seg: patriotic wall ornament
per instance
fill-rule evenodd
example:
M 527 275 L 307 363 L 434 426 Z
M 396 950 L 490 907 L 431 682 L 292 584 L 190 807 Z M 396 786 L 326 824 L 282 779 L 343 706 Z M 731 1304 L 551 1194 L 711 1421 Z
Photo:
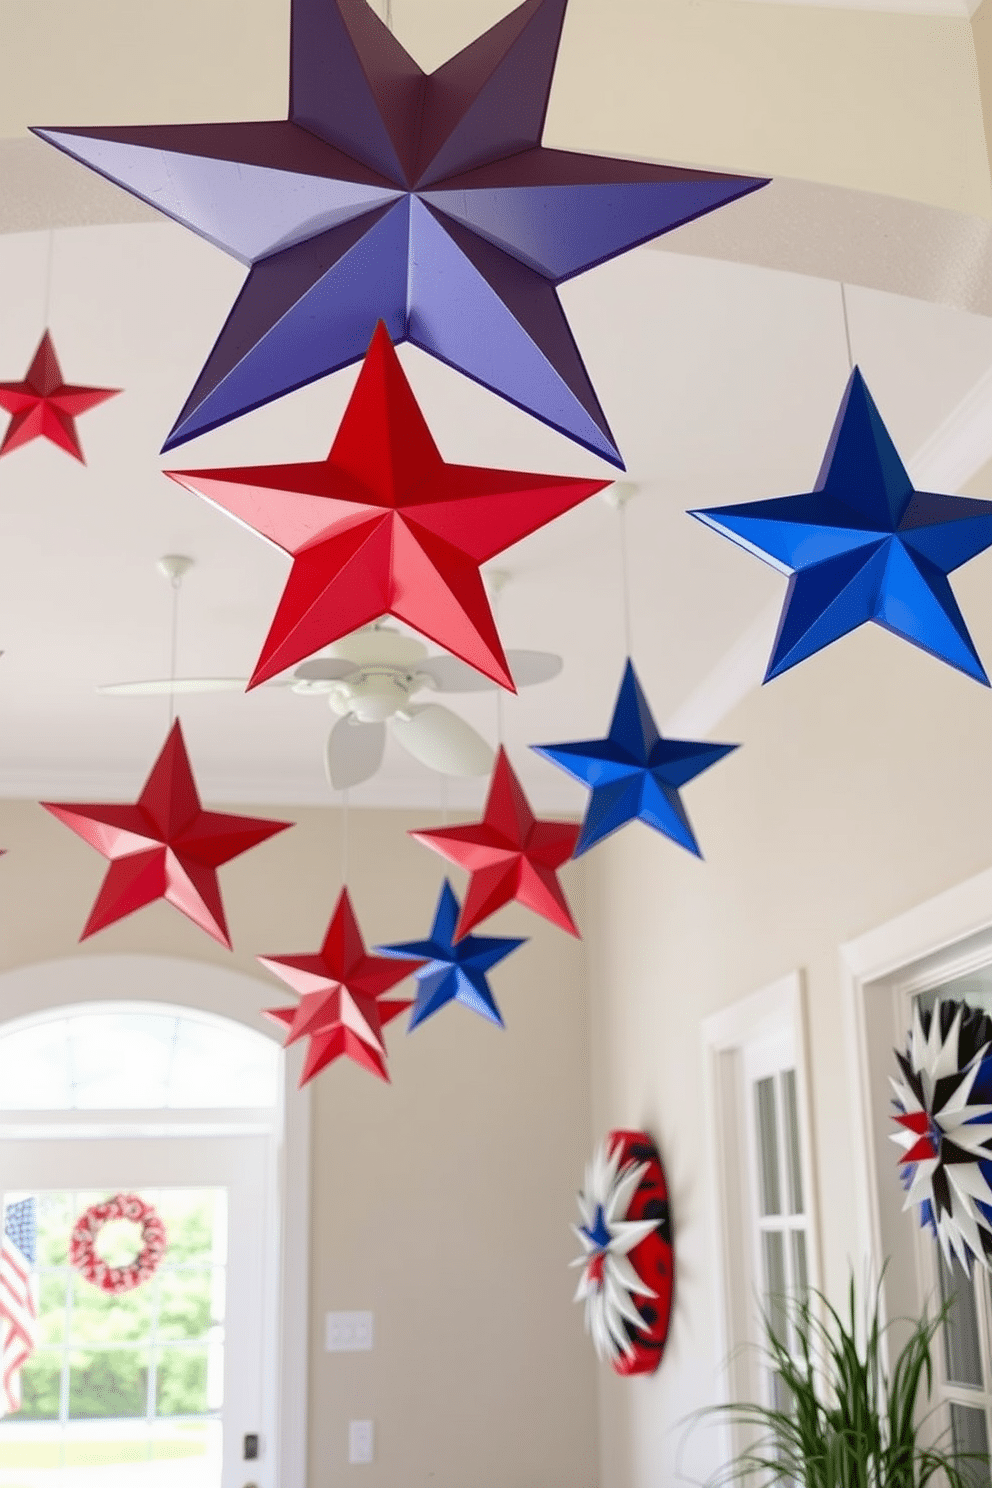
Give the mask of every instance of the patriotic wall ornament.
M 607 738 L 590 741 L 530 746 L 591 789 L 591 797 L 574 853 L 575 857 L 633 820 L 641 821 L 701 857 L 700 850 L 680 797 L 679 788 L 734 750 L 736 745 L 663 739 L 658 730 L 630 659 L 628 659 Z
M 173 725 L 136 804 L 40 803 L 51 813 L 111 862 L 95 903 L 81 935 L 81 940 L 160 898 L 166 900 L 228 950 L 231 945 L 216 872 L 224 864 L 292 825 L 284 822 L 206 811 L 202 808 L 178 719 Z
M 660 1362 L 668 1332 L 672 1302 L 674 1271 L 667 1186 L 658 1151 L 646 1132 L 621 1130 L 609 1133 L 586 1168 L 584 1188 L 577 1196 L 582 1224 L 571 1226 L 584 1252 L 572 1265 L 583 1268 L 574 1300 L 584 1303 L 586 1326 L 598 1355 L 622 1376 L 654 1372 Z
M 451 1002 L 459 1002 L 502 1027 L 503 1020 L 488 982 L 487 972 L 526 942 L 522 939 L 467 936 L 460 940 L 454 939 L 461 906 L 446 879 L 441 890 L 429 939 L 421 941 L 379 946 L 378 951 L 387 956 L 415 956 L 426 961 L 414 974 L 418 989 L 409 1024 L 408 1032 Z
M 809 494 L 695 511 L 691 514 L 791 578 L 765 682 L 871 620 L 986 685 L 990 684 L 946 577 L 992 544 L 992 501 L 915 491 L 860 373 L 853 368 L 815 487 Z
M 217 505 L 291 555 L 294 566 L 249 686 L 257 685 L 344 636 L 391 613 L 503 686 L 514 688 L 479 570 L 481 564 L 605 487 L 608 481 L 445 464 L 437 449 L 383 324 L 378 326 L 327 460 L 307 464 L 167 472 L 174 480 Z
M 389 958 L 367 954 L 346 887 L 342 889 L 320 951 L 316 954 L 259 956 L 257 960 L 301 997 L 296 1007 L 265 1009 L 266 1015 L 285 1025 L 288 1031 L 287 1046 L 307 1036 L 309 1045 L 299 1083 L 301 1087 L 334 1060 L 344 1056 L 388 1082 L 383 1026 L 412 1006 L 409 1000 L 385 999 L 385 994 L 422 965 L 422 958 Z
M 119 1295 L 141 1286 L 154 1275 L 167 1248 L 167 1238 L 165 1226 L 153 1206 L 132 1193 L 118 1193 L 108 1200 L 91 1206 L 78 1219 L 71 1233 L 69 1249 L 69 1263 L 91 1284 L 108 1294 Z M 97 1240 L 105 1225 L 114 1220 L 127 1220 L 141 1228 L 141 1248 L 131 1263 L 121 1266 L 112 1266 L 97 1253 Z
M 556 294 L 556 285 L 597 264 L 758 188 L 763 180 L 569 153 L 540 146 L 567 0 L 528 0 L 435 72 L 426 76 L 364 0 L 292 0 L 289 120 L 285 121 L 106 128 L 39 129 L 34 132 L 250 266 L 245 285 L 165 445 L 168 449 L 362 357 L 380 316 L 395 341 L 409 340 L 619 466 L 621 460 Z
M 84 464 L 86 464 L 75 423 L 79 416 L 116 395 L 120 390 L 73 385 L 65 383 L 50 334 L 46 329 L 23 380 L 0 382 L 0 408 L 12 415 L 0 444 L 0 458 L 37 438 L 45 438 Z
M 931 1014 L 916 1007 L 905 1053 L 895 1052 L 902 1078 L 891 1079 L 900 1129 L 891 1139 L 904 1150 L 899 1159 L 907 1192 L 905 1209 L 919 1205 L 921 1225 L 934 1231 L 949 1267 L 955 1255 L 968 1274 L 975 1259 L 988 1268 L 992 1254 L 992 1023 L 987 1014 L 960 1001 L 938 1001 Z
M 572 855 L 579 830 L 573 823 L 536 819 L 503 748 L 499 748 L 482 822 L 410 833 L 415 839 L 471 873 L 469 884 L 455 931 L 456 942 L 501 907 L 515 900 L 575 936 L 579 934 L 556 872 Z

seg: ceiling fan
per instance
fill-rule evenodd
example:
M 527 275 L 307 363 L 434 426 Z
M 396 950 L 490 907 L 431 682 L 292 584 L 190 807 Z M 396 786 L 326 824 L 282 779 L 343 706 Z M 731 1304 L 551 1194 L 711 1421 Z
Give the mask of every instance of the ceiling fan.
M 446 655 L 430 655 L 420 640 L 380 623 L 347 636 L 272 685 L 288 687 L 296 694 L 324 696 L 338 719 L 330 733 L 325 750 L 325 769 L 332 788 L 344 790 L 369 780 L 381 766 L 388 728 L 398 744 L 420 763 L 440 773 L 457 776 L 488 775 L 495 753 L 485 739 L 456 713 L 438 703 L 413 701 L 415 694 L 428 689 L 441 692 L 497 691 L 496 684 L 461 661 Z M 110 684 L 97 688 L 104 695 L 143 696 L 171 693 L 200 693 L 244 690 L 246 678 L 174 678 Z M 550 680 L 561 671 L 562 659 L 553 653 L 529 650 L 509 650 L 506 657 L 517 688 Z

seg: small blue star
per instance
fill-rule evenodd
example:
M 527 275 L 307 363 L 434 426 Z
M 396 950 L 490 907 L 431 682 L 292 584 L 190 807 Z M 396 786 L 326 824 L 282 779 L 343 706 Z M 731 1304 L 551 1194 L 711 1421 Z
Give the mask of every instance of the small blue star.
M 612 1238 L 611 1232 L 606 1222 L 604 1209 L 602 1205 L 598 1205 L 592 1227 L 584 1227 L 582 1232 L 586 1235 L 593 1246 L 600 1252 L 606 1250 Z
M 438 902 L 430 938 L 419 942 L 401 943 L 376 947 L 380 954 L 399 957 L 414 956 L 428 958 L 428 963 L 415 973 L 418 989 L 409 1024 L 408 1031 L 452 1001 L 458 1001 L 502 1027 L 503 1021 L 488 984 L 486 973 L 524 943 L 524 939 L 466 936 L 455 943 L 454 935 L 460 912 L 460 905 L 449 883 L 445 879 Z
M 851 375 L 813 493 L 690 512 L 694 516 L 791 578 L 765 682 L 870 620 L 980 681 L 990 685 L 946 577 L 992 544 L 992 502 L 915 491 L 857 367 Z
M 700 850 L 679 795 L 679 788 L 739 746 L 664 739 L 660 736 L 632 664 L 628 658 L 608 736 L 604 739 L 530 747 L 591 788 L 592 794 L 573 857 L 577 856 L 633 819 L 639 820 L 701 857 Z

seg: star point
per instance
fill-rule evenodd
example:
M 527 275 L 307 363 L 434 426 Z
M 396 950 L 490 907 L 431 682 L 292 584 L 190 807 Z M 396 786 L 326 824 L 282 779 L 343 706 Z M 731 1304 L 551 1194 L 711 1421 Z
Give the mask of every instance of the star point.
M 606 486 L 609 481 L 446 464 L 442 459 L 383 324 L 379 323 L 327 460 L 304 464 L 228 469 L 166 472 L 173 480 L 208 500 L 286 551 L 294 559 L 290 575 L 249 685 L 258 685 L 332 642 L 388 614 L 396 617 L 511 691 L 513 683 L 480 573 L 480 565 Z
M 483 819 L 480 823 L 411 832 L 413 838 L 469 872 L 470 880 L 454 936 L 456 942 L 501 907 L 515 900 L 576 937 L 580 936 L 556 872 L 572 855 L 579 830 L 573 822 L 536 820 L 503 748 L 499 748 Z
M 859 370 L 853 369 L 813 492 L 805 494 L 695 511 L 689 513 L 789 577 L 789 586 L 765 680 L 769 681 L 864 624 L 872 621 L 985 685 L 991 685 L 946 577 L 992 545 L 992 501 L 915 491 Z
M 84 413 L 117 395 L 120 390 L 78 386 L 65 383 L 50 334 L 46 329 L 23 380 L 0 382 L 0 407 L 12 416 L 0 444 L 0 458 L 36 439 L 45 438 L 85 465 L 85 460 L 76 427 L 76 419 Z
M 364 0 L 292 0 L 289 119 L 225 124 L 34 130 L 44 139 L 228 252 L 250 267 L 244 287 L 165 445 L 167 450 L 361 358 L 380 317 L 396 341 L 406 339 L 621 468 L 621 457 L 558 298 L 557 287 L 567 279 L 765 185 L 765 180 L 544 149 L 541 142 L 567 0 L 527 0 L 432 74 L 425 74 Z
M 266 1015 L 284 1024 L 288 1031 L 286 1047 L 306 1036 L 310 1040 L 300 1080 L 301 1087 L 334 1060 L 345 1056 L 388 1083 L 383 1027 L 411 1006 L 410 1000 L 387 999 L 385 993 L 422 966 L 422 958 L 389 958 L 367 953 L 346 886 L 342 888 L 319 952 L 313 954 L 260 956 L 256 959 L 301 997 L 296 1007 L 266 1009 Z
M 679 794 L 681 787 L 734 750 L 736 745 L 665 739 L 659 734 L 631 660 L 627 660 L 607 738 L 578 742 L 530 747 L 591 789 L 591 796 L 574 854 L 575 858 L 631 821 L 638 819 L 701 858 L 702 854 Z
M 224 864 L 289 827 L 291 823 L 206 811 L 202 808 L 178 719 L 173 725 L 136 804 L 41 803 L 44 808 L 109 860 L 109 867 L 80 939 L 86 938 L 162 897 L 226 948 L 232 948 L 216 871 Z

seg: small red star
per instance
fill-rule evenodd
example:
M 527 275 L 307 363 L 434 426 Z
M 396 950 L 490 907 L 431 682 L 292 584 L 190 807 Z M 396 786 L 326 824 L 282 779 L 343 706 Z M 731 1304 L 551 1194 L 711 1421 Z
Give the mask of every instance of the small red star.
M 285 1024 L 289 1030 L 287 1046 L 308 1035 L 310 1043 L 300 1080 L 301 1087 L 334 1060 L 344 1055 L 388 1082 L 383 1026 L 411 1006 L 411 1000 L 382 1000 L 386 992 L 425 963 L 422 959 L 386 958 L 367 954 L 346 887 L 342 889 L 320 951 L 315 954 L 258 957 L 259 962 L 301 996 L 297 1007 L 266 1009 L 267 1015 Z
M 37 438 L 46 438 L 85 464 L 75 422 L 77 417 L 119 393 L 119 389 L 85 387 L 66 384 L 49 333 L 46 329 L 23 382 L 0 382 L 0 407 L 13 415 L 0 445 L 0 457 Z
M 136 804 L 40 803 L 111 862 L 80 940 L 162 897 L 229 950 L 231 946 L 217 876 L 217 868 L 293 824 L 202 810 L 179 722 L 175 721 Z
M 606 481 L 445 464 L 437 448 L 383 324 L 379 322 L 330 453 L 325 461 L 291 465 L 164 472 L 183 486 L 213 502 L 290 554 L 294 565 L 249 686 L 263 682 L 334 641 L 390 613 L 509 690 L 513 685 L 479 570 L 480 565 L 611 483 Z
M 505 904 L 516 901 L 578 937 L 579 933 L 555 871 L 571 857 L 581 829 L 575 823 L 536 820 L 502 746 L 498 754 L 482 822 L 410 833 L 414 838 L 471 873 L 470 880 L 455 935 L 456 941 Z

